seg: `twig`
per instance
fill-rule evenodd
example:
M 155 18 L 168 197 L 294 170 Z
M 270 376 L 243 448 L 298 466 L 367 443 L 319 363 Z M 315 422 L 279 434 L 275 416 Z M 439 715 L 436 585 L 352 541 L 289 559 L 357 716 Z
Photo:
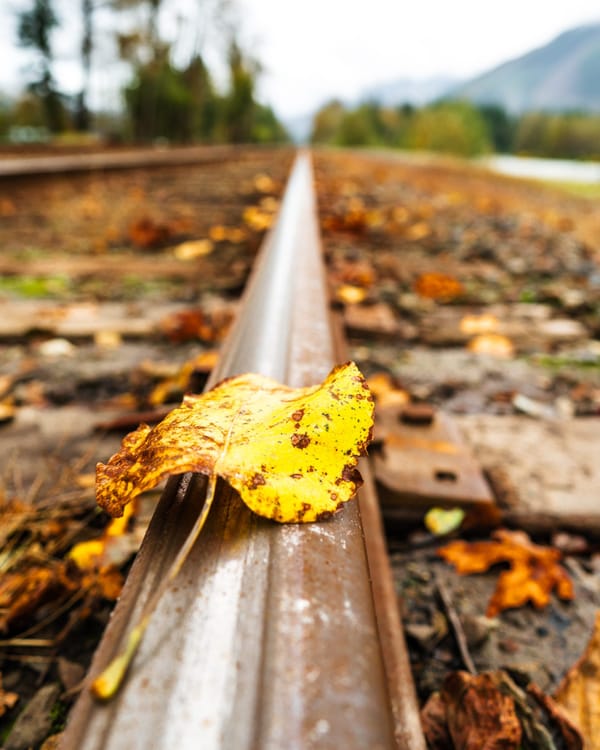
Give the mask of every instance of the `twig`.
M 31 635 L 33 635 L 46 627 L 53 622 L 70 609 L 86 594 L 83 590 L 78 590 L 70 597 L 50 613 L 46 618 L 19 634 L 18 639 L 26 639 Z M 54 639 L 50 645 L 56 645 L 56 639 Z M 6 641 L 7 645 L 10 641 Z
M 103 700 L 108 700 L 117 692 L 136 653 L 139 645 L 148 625 L 151 616 L 156 609 L 162 596 L 177 576 L 195 543 L 203 527 L 214 499 L 217 480 L 216 472 L 209 476 L 205 502 L 192 528 L 164 577 L 143 608 L 137 624 L 130 632 L 123 648 L 102 672 L 92 683 L 91 689 L 96 698 Z
M 436 586 L 450 624 L 460 653 L 463 664 L 469 673 L 473 675 L 477 675 L 477 670 L 474 664 L 469 651 L 466 637 L 458 614 L 452 603 L 450 595 L 445 585 L 439 576 L 436 576 Z

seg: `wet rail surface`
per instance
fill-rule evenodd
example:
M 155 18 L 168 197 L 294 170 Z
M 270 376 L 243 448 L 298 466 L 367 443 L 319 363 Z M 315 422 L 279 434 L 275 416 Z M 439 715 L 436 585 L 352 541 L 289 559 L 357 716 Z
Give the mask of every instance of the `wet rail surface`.
M 367 482 L 357 497 L 330 521 L 301 525 L 278 525 L 253 515 L 226 485 L 219 485 L 219 497 L 197 544 L 155 613 L 124 685 L 113 701 L 99 703 L 84 689 L 73 709 L 61 747 L 90 750 L 132 748 L 370 748 L 425 748 L 374 489 L 366 465 L 360 468 Z M 297 157 L 277 222 L 264 244 L 244 296 L 241 310 L 208 386 L 225 377 L 251 370 L 299 387 L 319 382 L 344 355 L 330 324 L 309 156 Z M 200 476 L 186 475 L 169 480 L 89 672 L 94 677 L 114 656 L 183 543 L 202 505 L 205 482 Z

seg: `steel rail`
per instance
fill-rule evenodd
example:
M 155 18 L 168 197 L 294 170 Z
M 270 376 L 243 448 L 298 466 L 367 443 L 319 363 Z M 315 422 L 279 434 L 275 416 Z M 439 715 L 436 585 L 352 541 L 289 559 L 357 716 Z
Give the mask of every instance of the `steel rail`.
M 174 584 L 162 598 L 121 692 L 110 703 L 97 703 L 85 689 L 72 711 L 61 747 L 68 750 L 199 749 L 274 750 L 310 748 L 371 750 L 392 748 L 425 749 L 376 502 L 369 480 L 366 491 L 329 521 L 302 525 L 279 525 L 253 515 L 224 483 L 218 487 L 219 496 L 199 540 Z M 330 327 L 309 156 L 297 157 L 275 228 L 269 234 L 247 287 L 240 314 L 209 385 L 222 378 L 251 369 L 298 387 L 322 380 L 336 360 L 336 344 Z M 200 510 L 205 482 L 194 474 L 169 480 L 89 672 L 93 678 L 118 651 L 139 612 L 164 575 Z
M 194 146 L 187 147 L 149 148 L 71 154 L 36 155 L 15 157 L 0 155 L 0 178 L 10 178 L 53 174 L 125 169 L 188 165 L 196 163 L 210 163 L 242 158 L 243 149 L 232 145 Z

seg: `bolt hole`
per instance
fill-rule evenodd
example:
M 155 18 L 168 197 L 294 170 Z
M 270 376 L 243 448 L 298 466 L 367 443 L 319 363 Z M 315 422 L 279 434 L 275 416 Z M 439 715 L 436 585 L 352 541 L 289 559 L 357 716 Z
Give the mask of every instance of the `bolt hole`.
M 456 473 L 452 471 L 446 470 L 436 470 L 434 475 L 436 480 L 442 482 L 458 482 L 458 477 Z

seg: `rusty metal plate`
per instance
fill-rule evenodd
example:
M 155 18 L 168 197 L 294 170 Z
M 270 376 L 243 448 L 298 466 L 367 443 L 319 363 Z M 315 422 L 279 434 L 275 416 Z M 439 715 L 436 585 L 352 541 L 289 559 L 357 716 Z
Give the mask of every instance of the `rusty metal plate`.
M 462 507 L 475 513 L 482 511 L 496 517 L 496 512 L 492 493 L 475 458 L 463 440 L 452 416 L 425 406 L 410 407 L 391 405 L 378 409 L 375 432 L 375 448 L 371 451 L 383 514 L 392 517 L 421 517 L 433 504 L 445 507 Z

